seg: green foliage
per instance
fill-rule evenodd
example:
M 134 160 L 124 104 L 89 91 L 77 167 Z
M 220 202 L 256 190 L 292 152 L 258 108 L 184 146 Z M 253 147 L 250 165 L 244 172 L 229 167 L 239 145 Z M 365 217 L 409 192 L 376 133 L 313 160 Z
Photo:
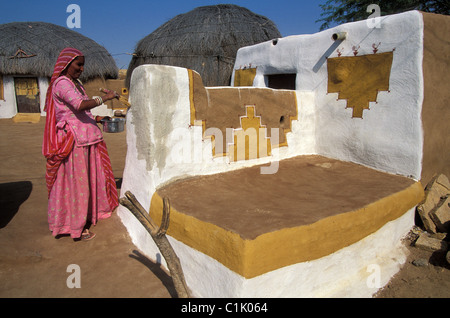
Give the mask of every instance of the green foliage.
M 339 24 L 367 19 L 374 11 L 370 12 L 367 12 L 367 7 L 371 4 L 375 4 L 379 6 L 381 16 L 413 10 L 418 10 L 428 12 L 450 15 L 450 2 L 446 0 L 367 0 L 328 0 L 323 4 L 318 5 L 322 8 L 321 18 L 315 22 L 323 22 L 319 30 L 323 30 L 328 28 L 335 24 Z

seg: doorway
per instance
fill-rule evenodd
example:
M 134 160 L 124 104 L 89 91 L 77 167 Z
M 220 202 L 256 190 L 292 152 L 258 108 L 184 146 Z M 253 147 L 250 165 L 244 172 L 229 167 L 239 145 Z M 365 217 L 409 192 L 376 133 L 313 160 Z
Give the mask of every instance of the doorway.
M 17 109 L 18 113 L 40 113 L 40 99 L 39 92 L 38 81 L 36 77 L 14 77 L 14 83 L 16 98 Z

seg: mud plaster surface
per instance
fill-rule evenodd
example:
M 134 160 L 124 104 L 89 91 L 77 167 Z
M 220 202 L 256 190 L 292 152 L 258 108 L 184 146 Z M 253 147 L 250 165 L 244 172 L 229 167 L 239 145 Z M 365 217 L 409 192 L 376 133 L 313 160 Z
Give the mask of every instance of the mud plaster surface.
M 318 156 L 302 156 L 280 161 L 279 170 L 273 174 L 261 174 L 258 166 L 225 173 L 191 178 L 170 184 L 158 190 L 161 197 L 168 197 L 174 209 L 178 211 L 217 225 L 240 234 L 244 238 L 252 239 L 261 234 L 289 227 L 311 224 L 323 218 L 341 213 L 357 210 L 373 202 L 405 189 L 415 182 L 407 178 L 387 174 L 359 165 Z
M 450 125 L 448 124 L 450 116 L 449 97 L 449 91 L 448 87 L 450 80 L 450 45 L 447 39 L 450 29 L 450 17 L 448 16 L 429 13 L 422 13 L 424 20 L 424 52 L 423 65 L 424 87 L 424 96 L 422 112 L 422 116 L 424 131 L 424 143 L 423 158 L 422 183 L 426 184 L 432 179 L 433 175 L 442 173 L 450 177 L 450 151 L 442 151 L 442 149 L 450 149 Z

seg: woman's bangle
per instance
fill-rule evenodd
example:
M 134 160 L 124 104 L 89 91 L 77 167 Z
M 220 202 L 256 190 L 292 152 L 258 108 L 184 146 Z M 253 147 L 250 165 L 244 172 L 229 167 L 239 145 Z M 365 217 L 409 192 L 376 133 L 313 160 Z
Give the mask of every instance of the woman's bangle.
M 92 98 L 96 101 L 97 105 L 98 106 L 102 104 L 103 104 L 103 99 L 99 96 L 95 96 Z

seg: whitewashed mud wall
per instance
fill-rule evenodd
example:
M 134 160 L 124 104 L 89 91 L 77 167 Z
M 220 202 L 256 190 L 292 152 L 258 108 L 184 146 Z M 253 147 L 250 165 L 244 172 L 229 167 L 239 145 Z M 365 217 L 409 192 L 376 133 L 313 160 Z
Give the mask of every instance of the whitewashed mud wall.
M 172 181 L 190 176 L 211 174 L 228 171 L 258 164 L 263 164 L 262 173 L 275 173 L 278 168 L 278 160 L 303 153 L 306 148 L 313 149 L 307 143 L 298 145 L 291 143 L 289 147 L 284 147 L 272 151 L 273 156 L 244 161 L 232 162 L 226 157 L 212 158 L 212 144 L 209 138 L 203 140 L 201 126 L 190 126 L 190 88 L 189 77 L 187 69 L 169 66 L 149 65 L 141 65 L 133 71 L 130 88 L 130 101 L 132 105 L 127 114 L 127 151 L 126 162 L 121 190 L 121 197 L 127 191 L 131 191 L 138 199 L 145 209 L 149 209 L 151 197 L 158 187 Z M 143 250 L 148 250 L 147 241 L 151 239 L 141 225 L 124 207 L 119 206 L 119 214 L 127 227 L 136 245 Z M 291 135 L 310 128 L 304 128 L 293 122 L 292 132 L 287 134 L 288 144 L 292 138 Z M 304 100 L 310 101 L 311 95 L 306 92 Z
M 15 91 L 14 82 L 14 76 L 4 76 L 3 79 L 4 99 L 0 101 L 0 118 L 12 118 L 18 113 L 17 108 Z M 39 96 L 40 100 L 39 99 L 40 106 L 41 116 L 45 116 L 44 108 L 45 104 L 46 93 L 48 88 L 48 79 L 45 77 L 38 77 Z
M 278 39 L 276 45 L 271 41 L 239 49 L 234 68 L 256 67 L 256 75 L 252 86 L 267 87 L 267 75 L 297 73 L 296 88 L 297 92 L 309 92 L 314 96 L 313 113 L 314 127 L 309 127 L 314 133 L 314 137 L 308 135 L 299 137 L 314 141 L 314 153 L 342 160 L 363 164 L 384 171 L 420 179 L 421 169 L 423 137 L 421 117 L 423 94 L 422 60 L 423 56 L 423 19 L 420 12 L 413 11 L 400 14 L 380 17 L 379 27 L 373 27 L 372 20 L 367 20 L 345 24 L 311 35 L 299 35 Z M 327 93 L 327 58 L 338 57 L 338 51 L 344 56 L 353 56 L 356 47 L 358 56 L 373 54 L 374 44 L 377 48 L 377 54 L 393 51 L 393 59 L 389 85 L 389 91 L 379 91 L 376 103 L 370 103 L 370 110 L 364 110 L 362 118 L 352 118 L 352 108 L 346 108 L 347 100 L 337 100 L 338 93 Z M 333 42 L 332 35 L 340 32 L 347 32 L 346 40 Z M 304 115 L 299 109 L 299 122 Z
M 17 113 L 16 100 L 14 85 L 14 78 L 10 76 L 3 76 L 3 85 L 4 99 L 0 101 L 0 118 L 10 118 L 14 117 Z

